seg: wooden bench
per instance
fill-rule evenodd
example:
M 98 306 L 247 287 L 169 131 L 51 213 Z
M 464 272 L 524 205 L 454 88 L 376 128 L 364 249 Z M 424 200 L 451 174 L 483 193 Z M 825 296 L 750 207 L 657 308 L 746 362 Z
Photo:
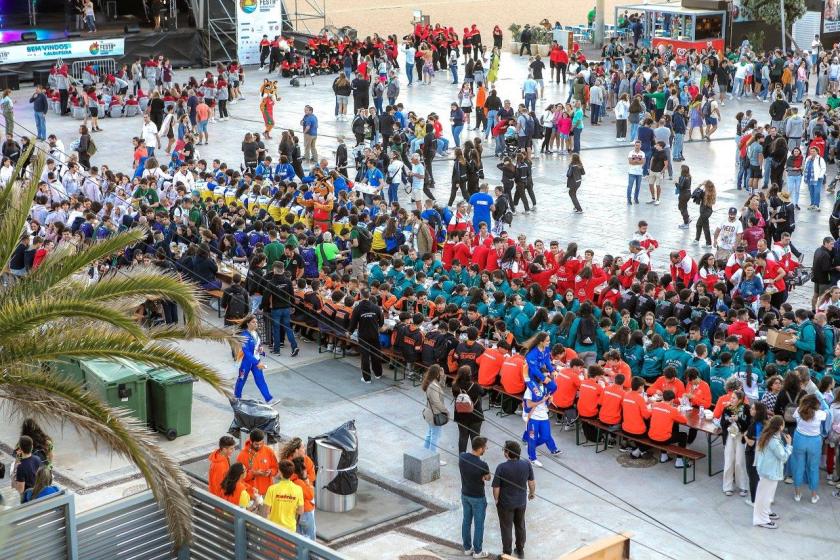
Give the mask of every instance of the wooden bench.
M 221 301 L 224 294 L 223 290 L 217 289 L 205 289 L 205 294 L 212 300 L 216 300 L 217 304 L 217 314 L 218 318 L 222 318 L 222 310 Z
M 524 393 L 518 394 L 511 393 L 505 390 L 502 385 L 498 384 L 491 387 L 491 390 L 497 392 L 501 398 L 499 410 L 495 414 L 500 417 L 505 417 L 511 414 L 505 411 L 505 406 L 506 402 L 514 401 L 523 402 Z
M 620 430 L 611 430 L 609 426 L 595 418 L 578 417 L 576 424 L 576 445 L 582 445 L 580 434 L 582 422 L 596 428 L 595 451 L 599 453 L 607 450 L 609 435 L 613 434 L 617 436 L 669 454 L 674 455 L 683 459 L 683 483 L 688 484 L 696 480 L 696 462 L 706 457 L 704 453 L 674 445 L 654 441 L 643 435 L 639 436 L 628 434 Z M 603 449 L 600 449 L 602 431 L 604 435 L 603 442 Z M 691 480 L 688 480 L 688 472 L 691 468 Z

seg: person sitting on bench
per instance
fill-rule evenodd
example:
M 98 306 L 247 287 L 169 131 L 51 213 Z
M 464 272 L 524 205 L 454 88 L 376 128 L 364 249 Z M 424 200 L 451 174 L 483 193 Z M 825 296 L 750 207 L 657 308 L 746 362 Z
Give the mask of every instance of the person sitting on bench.
M 645 381 L 642 377 L 636 376 L 632 378 L 630 391 L 626 392 L 622 402 L 622 431 L 629 436 L 643 436 L 648 430 L 648 422 L 651 416 L 651 411 L 647 406 L 644 394 Z M 640 458 L 647 450 L 646 446 L 638 444 L 631 454 L 634 459 Z
M 687 424 L 687 419 L 674 405 L 675 393 L 669 389 L 663 392 L 661 402 L 656 402 L 651 408 L 651 414 L 650 427 L 648 431 L 648 437 L 653 441 L 667 445 L 676 444 L 680 447 L 685 448 L 687 444 L 687 434 L 673 424 Z M 667 462 L 671 460 L 668 454 L 663 451 L 660 456 L 660 463 Z M 684 468 L 683 459 L 678 457 L 675 464 L 675 468 Z

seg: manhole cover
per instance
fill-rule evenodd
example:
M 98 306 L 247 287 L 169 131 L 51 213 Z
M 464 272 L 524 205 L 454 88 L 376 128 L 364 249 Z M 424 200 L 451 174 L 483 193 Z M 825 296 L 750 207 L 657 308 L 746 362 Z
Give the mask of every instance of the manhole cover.
M 637 459 L 632 457 L 629 453 L 623 453 L 618 455 L 616 459 L 621 466 L 627 468 L 649 468 L 658 464 L 658 459 L 652 456 L 646 457 L 642 457 Z

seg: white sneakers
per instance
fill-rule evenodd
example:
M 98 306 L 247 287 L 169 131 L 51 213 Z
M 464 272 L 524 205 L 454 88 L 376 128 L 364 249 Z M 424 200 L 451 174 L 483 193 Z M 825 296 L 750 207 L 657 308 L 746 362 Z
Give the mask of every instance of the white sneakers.
M 531 463 L 533 466 L 542 468 L 543 466 L 543 465 L 539 460 L 535 459 L 536 460 L 532 460 Z

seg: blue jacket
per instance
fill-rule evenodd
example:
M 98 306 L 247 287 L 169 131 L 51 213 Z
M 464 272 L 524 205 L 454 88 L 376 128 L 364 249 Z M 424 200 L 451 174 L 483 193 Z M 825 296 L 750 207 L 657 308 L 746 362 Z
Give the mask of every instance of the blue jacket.
M 792 445 L 784 443 L 780 435 L 776 435 L 770 439 L 762 450 L 756 449 L 755 466 L 760 478 L 765 479 L 779 481 L 784 480 L 784 465 L 793 452 Z
M 555 369 L 551 361 L 550 349 L 548 348 L 541 352 L 535 345 L 525 356 L 529 371 L 529 376 L 541 384 L 545 376 L 543 369 L 549 372 L 554 372 Z
M 246 330 L 242 333 L 243 344 L 242 349 L 243 356 L 239 368 L 241 372 L 248 371 L 261 361 L 261 357 L 257 353 L 259 349 L 257 337 L 253 336 L 250 331 Z

